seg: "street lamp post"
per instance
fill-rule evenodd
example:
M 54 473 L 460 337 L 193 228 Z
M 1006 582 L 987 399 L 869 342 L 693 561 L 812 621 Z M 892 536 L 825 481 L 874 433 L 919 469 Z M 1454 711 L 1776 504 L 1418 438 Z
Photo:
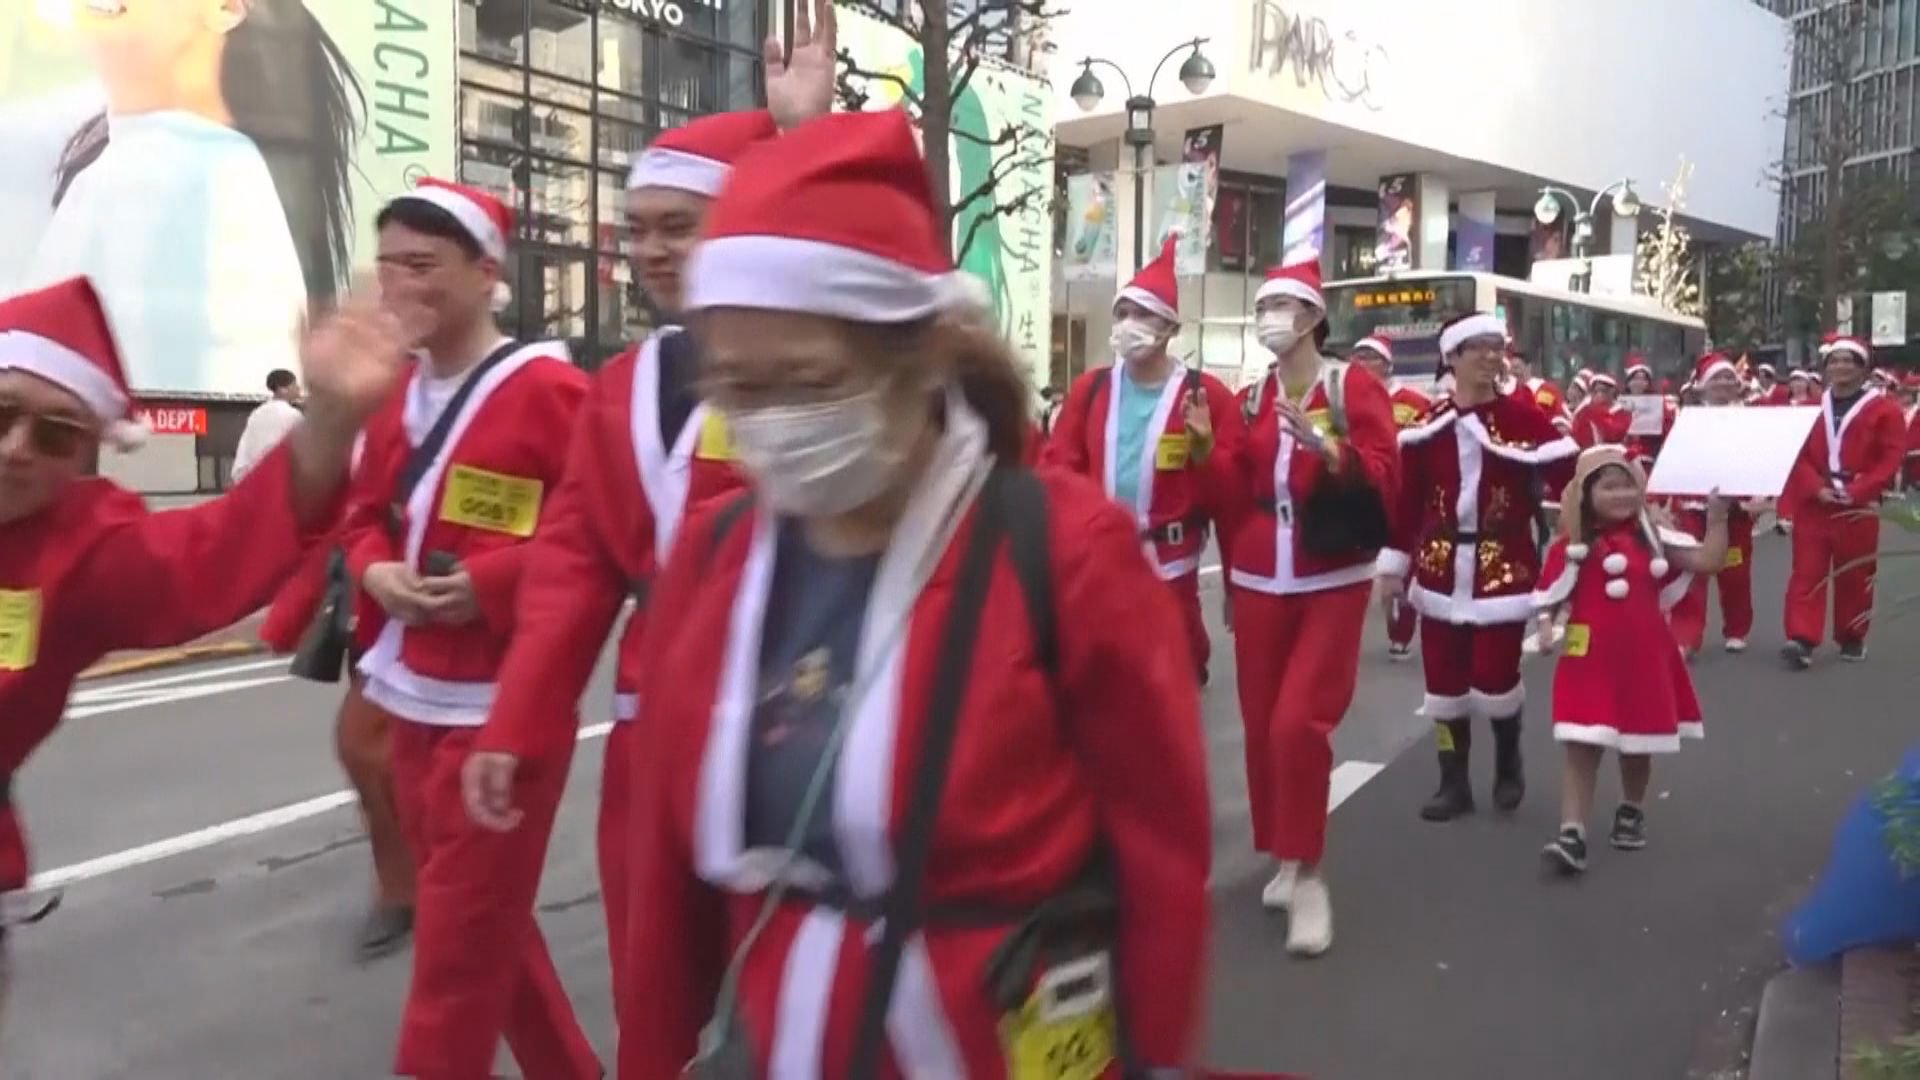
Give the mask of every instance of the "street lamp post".
M 1534 217 L 1543 225 L 1551 226 L 1559 219 L 1562 200 L 1574 211 L 1572 235 L 1573 257 L 1581 261 L 1581 271 L 1575 283 L 1576 291 L 1591 292 L 1591 258 L 1589 253 L 1593 232 L 1593 219 L 1598 213 L 1602 203 L 1611 194 L 1614 215 L 1631 218 L 1637 216 L 1642 206 L 1629 178 L 1616 181 L 1597 192 L 1588 208 L 1583 211 L 1576 196 L 1562 188 L 1544 185 L 1534 208 Z
M 1091 57 L 1083 58 L 1083 70 L 1070 89 L 1071 97 L 1083 111 L 1092 111 L 1104 97 L 1104 88 L 1091 69 L 1095 64 L 1104 65 L 1119 74 L 1127 93 L 1126 103 L 1127 125 L 1123 140 L 1133 148 L 1135 168 L 1133 186 L 1134 222 L 1134 265 L 1136 269 L 1144 263 L 1144 206 L 1143 179 L 1149 151 L 1154 144 L 1153 115 L 1156 103 L 1152 95 L 1154 85 L 1166 62 L 1185 49 L 1192 51 L 1178 71 L 1179 80 L 1194 95 L 1203 94 L 1215 76 L 1214 66 L 1199 50 L 1210 38 L 1196 38 L 1174 47 L 1157 63 L 1143 93 L 1136 94 L 1124 70 L 1112 61 Z

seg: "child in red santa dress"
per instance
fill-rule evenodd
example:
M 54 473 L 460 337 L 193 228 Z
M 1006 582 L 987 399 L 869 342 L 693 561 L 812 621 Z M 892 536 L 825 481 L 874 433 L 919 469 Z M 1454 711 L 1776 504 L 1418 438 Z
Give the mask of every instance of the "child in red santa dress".
M 1633 851 L 1645 846 L 1643 803 L 1650 779 L 1652 754 L 1677 752 L 1682 739 L 1703 736 L 1700 710 L 1665 612 L 1686 593 L 1693 573 L 1711 573 L 1726 559 L 1728 504 L 1716 494 L 1709 499 L 1705 540 L 1655 525 L 1646 501 L 1644 473 L 1620 446 L 1596 446 L 1583 452 L 1563 497 L 1563 531 L 1547 552 L 1534 602 L 1544 626 L 1563 605 L 1569 616 L 1553 686 L 1554 738 L 1565 745 L 1561 830 L 1542 852 L 1550 863 L 1567 872 L 1583 872 L 1587 860 L 1585 824 L 1591 812 L 1599 766 L 1605 749 L 1619 754 L 1623 799 L 1614 816 L 1610 840 L 1613 847 Z

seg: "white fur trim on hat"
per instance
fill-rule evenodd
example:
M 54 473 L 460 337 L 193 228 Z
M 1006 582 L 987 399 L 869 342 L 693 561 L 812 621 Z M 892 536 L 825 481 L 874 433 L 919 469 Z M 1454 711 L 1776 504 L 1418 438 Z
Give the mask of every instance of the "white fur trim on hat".
M 1255 299 L 1256 303 L 1272 297 L 1289 297 L 1303 301 L 1324 312 L 1327 306 L 1322 295 L 1303 282 L 1289 277 L 1266 279 L 1257 291 Z
M 1600 372 L 1593 375 L 1589 380 L 1589 387 L 1596 385 L 1604 385 L 1618 390 L 1618 382 L 1610 373 Z
M 1717 375 L 1723 373 L 1739 375 L 1737 367 L 1730 361 L 1722 357 L 1710 363 L 1694 382 L 1698 385 L 1702 385 Z
M 443 187 L 423 186 L 411 190 L 392 201 L 419 200 L 439 208 L 452 216 L 469 235 L 487 256 L 497 261 L 505 260 L 506 240 L 493 220 L 480 206 L 458 193 Z
M 151 434 L 151 429 L 138 418 L 115 421 L 106 425 L 103 435 L 104 439 L 114 448 L 123 452 L 133 451 L 143 445 Z
M 1390 343 L 1380 336 L 1374 335 L 1369 335 L 1358 340 L 1353 347 L 1355 351 L 1365 349 L 1373 351 L 1391 363 L 1392 359 L 1392 352 Z
M 770 235 L 734 235 L 697 244 L 688 261 L 685 307 L 688 312 L 725 306 L 832 316 L 858 322 L 885 323 L 911 322 L 954 307 L 961 294 L 948 273 L 930 273 L 878 255 L 822 241 Z
M 1870 352 L 1864 343 L 1855 338 L 1849 337 L 1844 337 L 1828 345 L 1823 346 L 1820 351 L 1821 358 L 1826 359 L 1837 353 L 1844 352 L 1850 352 L 1859 358 L 1862 363 L 1870 362 L 1871 356 Z
M 731 171 L 729 165 L 699 155 L 667 148 L 652 148 L 644 151 L 634 163 L 627 182 L 627 191 L 648 187 L 676 189 L 711 198 L 717 195 Z
M 1148 290 L 1130 284 L 1119 291 L 1115 299 L 1115 307 L 1122 300 L 1128 300 L 1144 308 L 1152 313 L 1177 325 L 1181 321 L 1178 312 L 1169 306 L 1160 298 Z
M 0 332 L 0 370 L 18 370 L 40 377 L 75 394 L 104 426 L 127 418 L 130 402 L 110 375 L 83 355 L 53 340 L 23 331 Z
M 1508 330 L 1503 320 L 1492 314 L 1481 312 L 1468 317 L 1447 327 L 1441 334 L 1440 346 L 1443 356 L 1454 354 L 1466 341 L 1485 336 L 1504 338 Z

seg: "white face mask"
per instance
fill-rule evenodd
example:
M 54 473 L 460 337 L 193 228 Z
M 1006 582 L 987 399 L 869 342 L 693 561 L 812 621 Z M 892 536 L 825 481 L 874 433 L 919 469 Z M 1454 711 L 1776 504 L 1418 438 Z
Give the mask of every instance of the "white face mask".
M 1116 354 L 1126 360 L 1140 360 L 1157 352 L 1162 346 L 1161 333 L 1156 327 L 1139 318 L 1123 318 L 1114 324 L 1110 337 L 1111 346 Z
M 773 406 L 728 414 L 727 422 L 742 464 L 774 511 L 790 516 L 813 517 L 844 513 L 864 505 L 883 494 L 898 469 L 903 457 L 883 444 L 886 427 L 878 390 L 872 390 L 837 401 L 809 405 Z
M 1256 335 L 1261 345 L 1277 355 L 1284 355 L 1304 336 L 1297 327 L 1295 315 L 1292 311 L 1273 310 L 1256 313 Z

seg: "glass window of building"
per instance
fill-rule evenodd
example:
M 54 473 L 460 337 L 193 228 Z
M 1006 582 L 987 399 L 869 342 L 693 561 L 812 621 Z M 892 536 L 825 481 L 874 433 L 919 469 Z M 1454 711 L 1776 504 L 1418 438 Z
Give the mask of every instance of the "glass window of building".
M 763 98 L 759 48 L 769 25 L 770 0 L 662 0 L 663 8 L 614 0 L 460 0 L 461 128 L 460 177 L 500 195 L 517 216 L 516 253 L 505 271 L 511 296 L 502 318 L 504 331 L 525 339 L 550 336 L 568 341 L 578 361 L 593 367 L 646 332 L 656 320 L 654 309 L 631 275 L 624 256 L 624 184 L 634 158 L 657 133 L 709 113 L 755 107 Z

